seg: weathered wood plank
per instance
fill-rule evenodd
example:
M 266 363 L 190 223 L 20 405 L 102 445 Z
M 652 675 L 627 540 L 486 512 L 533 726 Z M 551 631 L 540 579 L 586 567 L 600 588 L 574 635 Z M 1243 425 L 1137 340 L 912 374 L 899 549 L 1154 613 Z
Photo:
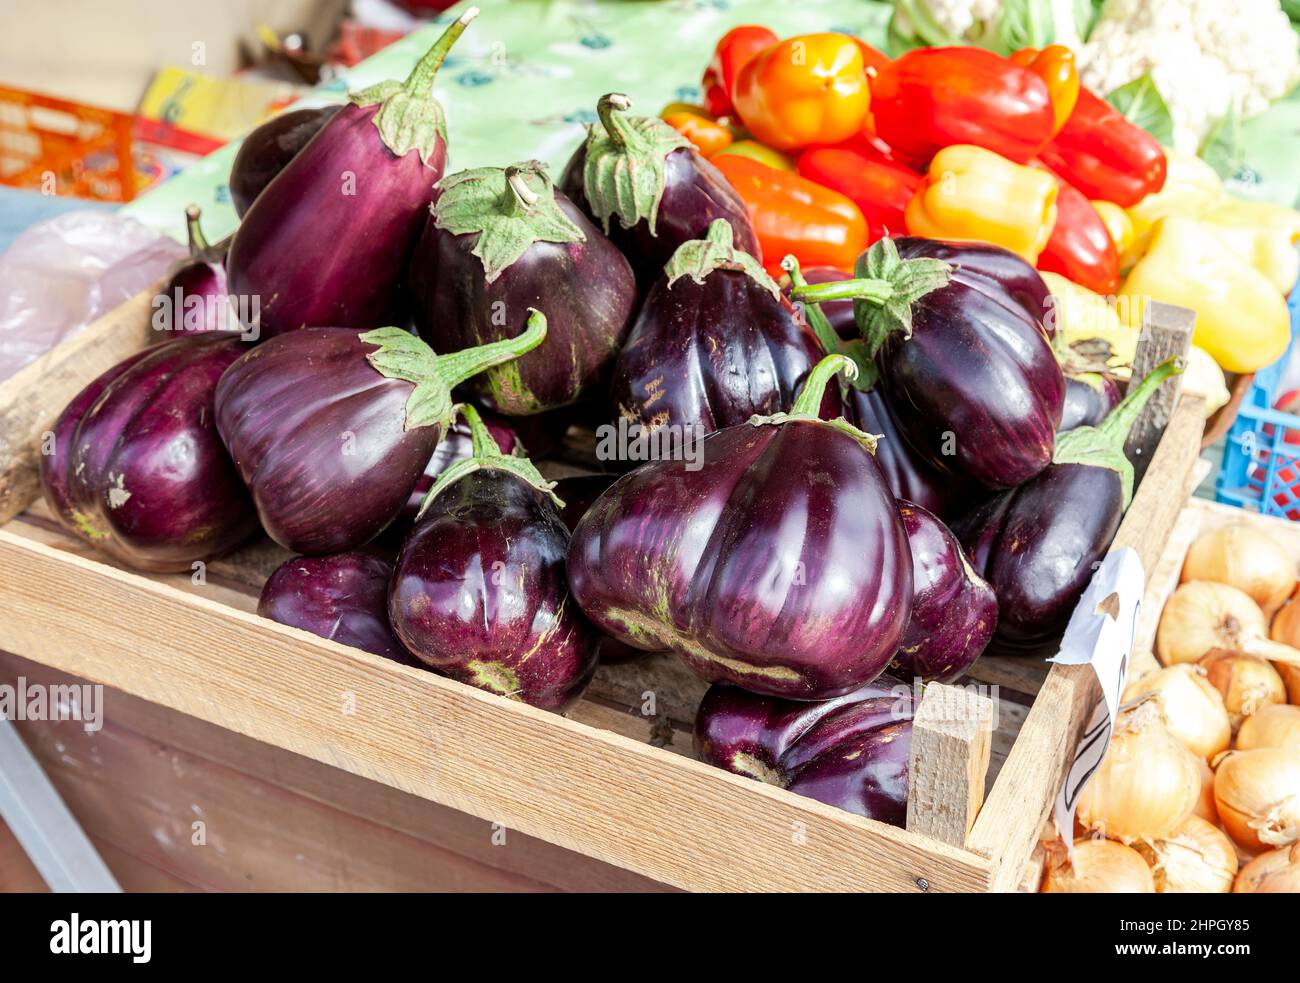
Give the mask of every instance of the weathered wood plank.
M 909 751 L 907 830 L 956 846 L 963 846 L 982 804 L 989 762 L 995 707 L 991 700 L 973 689 L 934 683 L 927 686 L 913 720 Z

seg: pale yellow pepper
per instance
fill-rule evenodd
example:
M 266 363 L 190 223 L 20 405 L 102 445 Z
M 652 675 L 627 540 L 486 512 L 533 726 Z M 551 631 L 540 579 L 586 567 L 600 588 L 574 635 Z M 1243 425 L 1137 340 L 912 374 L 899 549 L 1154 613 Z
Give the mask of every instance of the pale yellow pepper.
M 1121 268 L 1128 268 L 1146 251 L 1155 223 L 1169 215 L 1198 216 L 1206 201 L 1224 194 L 1222 181 L 1211 166 L 1194 155 L 1167 149 L 1167 178 L 1160 191 L 1147 196 L 1127 211 L 1132 227 L 1132 236 L 1127 248 L 1121 253 Z
M 1277 360 L 1286 351 L 1290 338 L 1288 310 L 1282 295 L 1265 275 L 1258 271 L 1220 236 L 1213 225 L 1173 214 L 1160 220 L 1152 227 L 1149 248 L 1122 284 L 1120 312 L 1131 328 L 1139 328 L 1145 305 L 1152 300 L 1188 307 L 1196 312 L 1193 342 L 1207 351 L 1224 370 L 1240 373 L 1253 372 Z
M 1139 331 L 1130 328 L 1120 317 L 1112 300 L 1102 296 L 1056 273 L 1039 271 L 1050 292 L 1052 306 L 1044 318 L 1045 326 L 1054 330 L 1058 346 L 1062 348 L 1097 339 L 1106 342 L 1112 352 L 1106 363 L 1114 369 L 1130 366 L 1135 357 Z
M 1134 238 L 1134 228 L 1132 220 L 1124 209 L 1115 203 L 1101 200 L 1092 200 L 1090 203 L 1102 219 L 1118 252 L 1122 256 L 1130 247 Z
M 1000 245 L 1034 264 L 1050 237 L 1056 218 L 1057 180 L 1050 172 L 1020 165 L 986 149 L 970 145 L 953 145 L 943 149 L 932 158 L 927 177 L 906 206 L 905 219 L 909 233 L 930 238 L 980 240 Z

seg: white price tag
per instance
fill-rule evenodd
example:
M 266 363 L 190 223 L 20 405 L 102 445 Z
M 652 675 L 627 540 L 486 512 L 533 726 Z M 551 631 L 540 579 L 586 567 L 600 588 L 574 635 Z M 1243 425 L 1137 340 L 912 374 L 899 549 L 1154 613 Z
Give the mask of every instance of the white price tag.
M 1132 656 L 1139 610 L 1145 588 L 1145 573 L 1140 559 L 1132 547 L 1111 552 L 1098 568 L 1071 617 L 1057 655 L 1049 661 L 1067 665 L 1090 664 L 1097 675 L 1103 698 L 1091 715 L 1073 755 L 1055 804 L 1055 821 L 1072 859 L 1074 815 L 1078 798 L 1105 757 Z

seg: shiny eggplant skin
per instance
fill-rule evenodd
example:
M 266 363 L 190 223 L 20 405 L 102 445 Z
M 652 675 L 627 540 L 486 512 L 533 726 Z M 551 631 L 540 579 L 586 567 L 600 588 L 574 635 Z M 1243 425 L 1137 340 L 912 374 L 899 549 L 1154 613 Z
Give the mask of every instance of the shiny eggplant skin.
M 649 293 L 615 365 L 610 397 L 616 416 L 651 432 L 665 426 L 692 428 L 701 435 L 744 423 L 755 415 L 769 415 L 789 409 L 796 392 L 822 353 L 815 336 L 787 299 L 775 296 L 751 276 L 738 270 L 720 269 L 710 272 L 701 283 L 686 275 L 670 284 L 662 275 Z M 839 402 L 831 388 L 826 398 L 824 417 L 839 415 Z
M 712 222 L 719 218 L 727 220 L 733 229 L 735 245 L 761 262 L 763 257 L 744 203 L 720 171 L 691 148 L 678 148 L 665 157 L 665 184 L 656 215 L 655 229 L 653 235 L 646 220 L 639 221 L 630 229 L 624 228 L 618 215 L 611 216 L 608 237 L 627 257 L 642 288 L 652 285 L 678 247 L 689 240 L 703 238 Z M 585 194 L 583 174 L 586 160 L 586 142 L 578 147 L 566 166 L 561 181 L 561 189 L 571 201 L 584 210 L 595 225 L 601 225 L 591 213 Z
M 224 374 L 216 391 L 216 425 L 252 495 L 265 530 L 276 542 L 297 553 L 319 555 L 346 552 L 371 540 L 399 514 L 437 447 L 441 428 L 435 425 L 404 430 L 406 402 L 415 387 L 409 382 L 380 375 L 365 358 L 374 347 L 360 340 L 355 328 L 307 328 L 266 342 L 250 350 Z
M 235 329 L 239 324 L 230 316 L 228 276 L 224 265 L 230 239 L 210 245 L 203 234 L 199 206 L 191 204 L 186 210 L 189 256 L 173 265 L 167 282 L 154 298 L 151 325 L 156 331 L 193 334 L 209 331 Z
M 1082 426 L 1097 426 L 1121 400 L 1122 395 L 1116 382 L 1109 376 L 1093 373 L 1091 377 L 1096 380 L 1096 385 L 1082 378 L 1066 375 L 1066 390 L 1061 419 L 1058 430 L 1061 434 Z
M 71 401 L 53 426 L 53 452 L 40 458 L 44 495 L 65 527 L 95 547 L 130 567 L 152 572 L 189 571 L 193 563 L 224 553 L 250 537 L 258 526 L 252 502 L 214 427 L 214 393 L 221 375 L 245 350 L 236 336 L 209 333 L 175 338 L 145 349 L 97 378 Z
M 561 212 L 585 234 L 585 242 L 536 241 L 489 284 L 482 261 L 471 253 L 478 243 L 478 234 L 454 234 L 438 227 L 430 215 L 413 256 L 410 277 L 419 334 L 438 352 L 455 351 L 518 335 L 531 307 L 543 310 L 548 321 L 546 342 L 516 361 L 474 377 L 467 386 L 486 407 L 511 416 L 533 415 L 604 394 L 615 357 L 630 328 L 638 297 L 632 270 L 622 253 L 560 192 L 552 191 Z
M 900 331 L 890 332 L 877 356 L 881 388 L 898 423 L 912 446 L 936 467 L 994 489 L 1018 486 L 1043 470 L 1051 462 L 1065 394 L 1064 377 L 1041 321 L 1042 308 L 1034 309 L 1041 277 L 1018 257 L 998 247 L 979 243 L 948 243 L 916 238 L 901 238 L 894 241 L 902 258 L 928 257 L 953 265 L 952 281 L 913 303 L 911 338 Z
M 991 639 L 997 623 L 998 602 L 992 588 L 971 567 L 957 538 L 935 515 L 910 502 L 899 502 L 898 508 L 908 536 L 912 560 L 914 589 L 910 620 L 890 669 L 903 677 L 949 682 L 958 678 L 979 658 Z
M 740 425 L 705 437 L 698 468 L 689 461 L 652 461 L 623 477 L 598 499 L 576 526 L 570 550 L 569 576 L 574 598 L 597 627 L 629 644 L 649 650 L 671 648 L 705 681 L 731 683 L 759 693 L 805 700 L 833 699 L 874 679 L 891 660 L 908 621 L 912 592 L 911 554 L 895 502 L 869 452 L 858 439 L 833 425 L 806 418 L 778 424 Z
M 257 609 L 260 616 L 408 665 L 424 667 L 408 653 L 393 634 L 388 622 L 387 597 L 393 564 L 383 559 L 357 551 L 321 557 L 293 557 L 276 569 L 263 587 Z
M 800 702 L 753 694 L 732 686 L 713 685 L 702 700 L 695 722 L 695 748 L 699 759 L 736 774 L 760 780 L 862 816 L 897 826 L 905 825 L 913 700 L 911 687 L 883 675 L 876 681 L 840 697 L 821 702 Z
M 242 218 L 259 194 L 310 141 L 342 107 L 338 105 L 301 109 L 279 114 L 256 127 L 244 138 L 232 164 L 228 184 L 231 199 L 237 214 Z
M 413 654 L 434 669 L 460 681 L 545 709 L 562 712 L 582 694 L 597 666 L 597 634 L 571 600 L 565 574 L 569 535 L 555 505 L 530 485 L 506 471 L 486 468 L 468 474 L 441 492 L 417 524 L 399 554 L 389 594 L 389 617 L 395 633 Z
M 227 261 L 231 293 L 240 300 L 246 328 L 268 338 L 305 327 L 337 326 L 371 329 L 394 323 L 406 270 L 445 164 L 446 146 L 440 139 L 427 164 L 414 149 L 397 158 L 382 141 L 373 122 L 378 106 L 345 105 L 257 196 L 234 236 Z

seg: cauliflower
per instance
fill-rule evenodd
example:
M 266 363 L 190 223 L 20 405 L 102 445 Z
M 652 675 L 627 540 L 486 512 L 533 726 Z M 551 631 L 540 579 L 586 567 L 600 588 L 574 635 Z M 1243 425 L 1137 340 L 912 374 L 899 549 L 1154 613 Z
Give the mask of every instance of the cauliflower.
M 1242 119 L 1259 114 L 1290 90 L 1300 76 L 1300 56 L 1297 52 L 1297 38 L 1277 0 L 1106 0 L 1088 40 L 1077 53 L 1082 81 L 1100 94 L 1107 94 L 1149 71 L 1173 118 L 1175 148 L 1194 152 L 1215 123 L 1235 108 Z
M 1078 19 L 1085 16 L 1075 0 L 1020 0 L 1011 4 L 1001 0 L 896 0 L 890 32 L 903 42 L 904 47 L 919 44 L 934 46 L 969 43 L 1007 54 L 1023 46 L 1040 47 L 1048 43 L 1058 43 L 1077 49 L 1081 44 Z

